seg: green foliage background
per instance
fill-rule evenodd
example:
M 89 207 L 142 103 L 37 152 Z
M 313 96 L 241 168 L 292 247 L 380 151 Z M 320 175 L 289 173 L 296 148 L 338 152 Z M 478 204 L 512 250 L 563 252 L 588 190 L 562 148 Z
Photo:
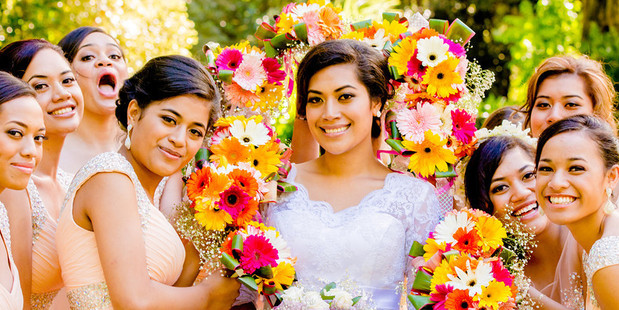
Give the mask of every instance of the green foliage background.
M 428 18 L 461 19 L 476 31 L 469 53 L 482 67 L 496 72 L 497 81 L 480 109 L 480 117 L 503 105 L 520 105 L 524 102 L 526 81 L 539 63 L 545 58 L 554 55 L 584 53 L 605 63 L 607 72 L 615 81 L 619 81 L 619 9 L 616 0 L 544 0 L 534 1 L 505 0 L 497 1 L 475 0 L 466 1 L 448 0 L 439 1 L 421 0 L 334 0 L 335 4 L 341 6 L 347 19 L 354 20 L 379 17 L 383 11 L 398 11 L 408 15 L 418 11 Z M 227 46 L 245 38 L 256 43 L 252 33 L 262 21 L 272 22 L 274 17 L 288 1 L 280 0 L 164 0 L 0 0 L 0 45 L 24 38 L 45 38 L 55 43 L 65 34 L 78 26 L 93 25 L 102 27 L 118 38 L 125 48 L 130 66 L 135 69 L 154 56 L 173 53 L 191 55 L 204 62 L 201 46 L 211 40 Z M 289 133 L 289 114 L 279 120 L 280 133 Z

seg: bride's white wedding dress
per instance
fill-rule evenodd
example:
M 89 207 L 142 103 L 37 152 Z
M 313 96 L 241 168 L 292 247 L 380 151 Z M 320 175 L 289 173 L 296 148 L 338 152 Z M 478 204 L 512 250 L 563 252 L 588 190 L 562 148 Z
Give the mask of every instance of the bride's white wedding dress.
M 283 194 L 276 203 L 269 207 L 266 216 L 267 225 L 276 227 L 290 247 L 293 255 L 297 257 L 296 269 L 298 280 L 306 287 L 317 290 L 332 281 L 352 281 L 371 295 L 374 305 L 379 309 L 398 309 L 401 297 L 401 284 L 406 274 L 410 272 L 408 251 L 414 241 L 424 242 L 442 216 L 434 189 L 429 183 L 400 173 L 391 173 L 387 175 L 383 188 L 371 192 L 356 205 L 335 213 L 327 202 L 310 200 L 307 191 L 302 185 L 295 182 L 296 167 L 293 167 L 286 181 L 297 186 L 297 192 Z

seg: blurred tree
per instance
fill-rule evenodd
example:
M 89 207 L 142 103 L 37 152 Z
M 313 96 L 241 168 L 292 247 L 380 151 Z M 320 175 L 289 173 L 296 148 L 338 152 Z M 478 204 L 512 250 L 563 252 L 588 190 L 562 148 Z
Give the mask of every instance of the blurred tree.
M 66 33 L 77 27 L 89 25 L 101 27 L 119 40 L 127 56 L 129 66 L 134 69 L 141 67 L 149 59 L 158 55 L 173 54 L 190 55 L 190 48 L 197 43 L 197 35 L 192 21 L 188 19 L 185 0 L 147 1 L 133 0 L 9 0 L 0 2 L 0 44 L 5 44 L 17 40 L 33 38 L 44 38 L 56 44 Z

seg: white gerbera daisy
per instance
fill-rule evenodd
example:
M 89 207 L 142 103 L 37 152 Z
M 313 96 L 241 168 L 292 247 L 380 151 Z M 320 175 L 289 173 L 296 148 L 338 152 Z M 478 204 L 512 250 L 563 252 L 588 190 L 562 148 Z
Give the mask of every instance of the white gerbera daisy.
M 487 286 L 493 279 L 491 264 L 480 261 L 475 270 L 471 270 L 470 261 L 466 262 L 467 269 L 465 272 L 458 267 L 454 267 L 458 276 L 448 275 L 447 276 L 451 281 L 445 283 L 452 285 L 455 289 L 468 290 L 470 296 L 472 297 L 477 294 L 481 294 L 482 286 Z
M 448 45 L 444 43 L 443 39 L 437 36 L 434 36 L 429 38 L 421 39 L 417 42 L 417 47 L 418 51 L 417 55 L 417 59 L 422 62 L 423 67 L 424 66 L 434 67 L 448 58 L 447 53 L 449 49 Z
M 383 48 L 389 39 L 389 37 L 385 35 L 385 29 L 381 28 L 382 29 L 377 30 L 375 34 L 373 39 L 366 38 L 363 40 L 374 48 L 382 51 Z
M 269 130 L 261 123 L 257 123 L 253 120 L 249 120 L 246 124 L 239 120 L 235 120 L 230 127 L 230 132 L 232 136 L 239 140 L 240 143 L 246 146 L 252 145 L 255 146 L 260 146 L 266 144 L 270 139 L 269 134 Z
M 445 242 L 450 243 L 456 242 L 453 236 L 459 228 L 464 228 L 468 232 L 474 227 L 475 223 L 469 220 L 466 212 L 462 212 L 454 213 L 447 213 L 444 220 L 436 226 L 434 236 L 437 243 Z

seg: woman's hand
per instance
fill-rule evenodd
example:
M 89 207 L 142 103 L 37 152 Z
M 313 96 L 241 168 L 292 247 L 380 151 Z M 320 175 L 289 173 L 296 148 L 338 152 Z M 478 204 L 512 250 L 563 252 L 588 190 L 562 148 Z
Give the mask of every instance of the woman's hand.
M 238 280 L 225 277 L 217 273 L 215 273 L 200 283 L 199 285 L 207 287 L 208 291 L 208 305 L 207 309 L 212 310 L 217 310 L 219 309 L 226 310 L 230 309 L 235 300 L 238 296 L 241 283 Z

